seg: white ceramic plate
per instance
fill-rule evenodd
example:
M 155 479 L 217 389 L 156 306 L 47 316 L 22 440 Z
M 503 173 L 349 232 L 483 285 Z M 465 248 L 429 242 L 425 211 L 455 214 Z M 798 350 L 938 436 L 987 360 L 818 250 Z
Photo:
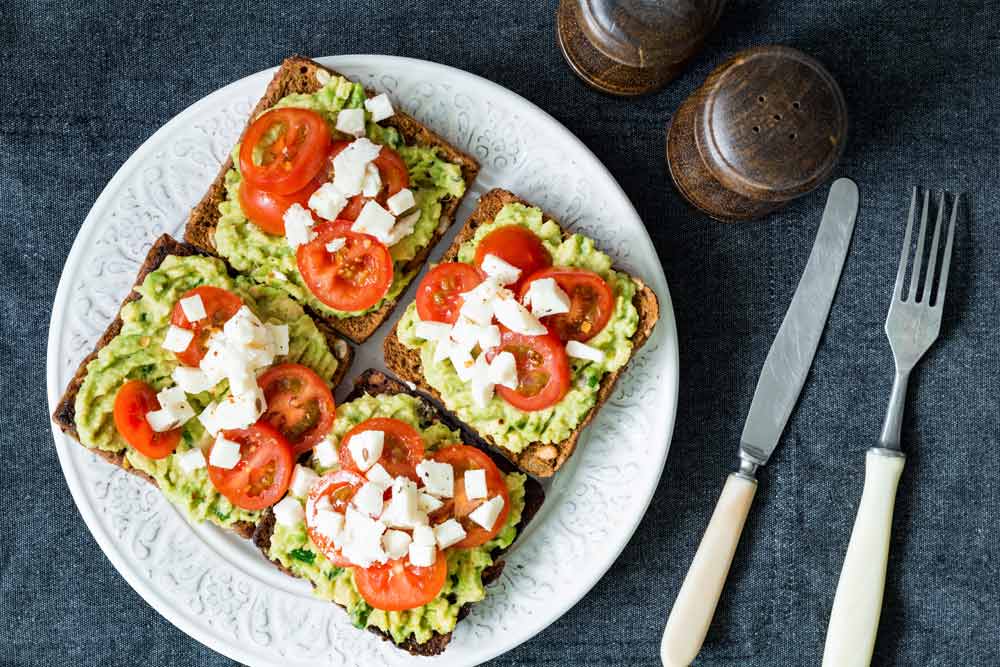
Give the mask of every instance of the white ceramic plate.
M 457 218 L 465 221 L 480 193 L 502 185 L 542 207 L 570 228 L 594 237 L 620 267 L 644 279 L 659 296 L 662 319 L 566 465 L 548 485 L 545 506 L 509 554 L 503 577 L 458 627 L 444 655 L 418 663 L 473 664 L 485 661 L 529 639 L 563 614 L 587 592 L 609 568 L 633 534 L 657 487 L 671 438 L 676 407 L 678 364 L 675 322 L 663 270 L 640 218 L 617 183 L 591 152 L 556 120 L 524 99 L 485 79 L 439 64 L 396 57 L 361 55 L 323 58 L 321 62 L 369 86 L 386 91 L 403 108 L 479 160 L 482 170 Z M 109 465 L 53 428 L 59 459 L 76 504 L 97 542 L 128 583 L 168 620 L 199 641 L 232 659 L 252 665 L 401 664 L 414 659 L 373 635 L 353 628 L 338 606 L 312 598 L 307 584 L 278 572 L 250 543 L 211 526 L 192 526 L 150 485 Z M 48 348 L 47 386 L 50 411 L 84 356 L 115 315 L 153 239 L 165 231 L 180 239 L 188 211 L 205 192 L 275 70 L 244 78 L 200 100 L 167 123 L 135 152 L 104 189 L 82 226 L 65 265 L 52 310 Z M 349 379 L 368 366 L 381 367 L 382 329 L 360 350 Z M 450 238 L 438 245 L 434 259 L 446 248 Z

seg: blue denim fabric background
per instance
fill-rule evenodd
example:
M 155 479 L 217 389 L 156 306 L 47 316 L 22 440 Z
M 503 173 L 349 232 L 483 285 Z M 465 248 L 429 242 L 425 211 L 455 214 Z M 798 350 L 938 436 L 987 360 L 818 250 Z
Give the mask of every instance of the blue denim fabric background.
M 555 2 L 443 3 L 428 1 L 352 3 L 330 1 L 217 3 L 154 0 L 73 2 L 4 0 L 0 5 L 0 316 L 3 407 L 0 411 L 0 665 L 226 665 L 230 662 L 185 636 L 139 598 L 104 558 L 74 507 L 57 462 L 47 419 L 44 371 L 49 309 L 66 255 L 85 214 L 117 168 L 162 124 L 193 102 L 230 81 L 280 62 L 287 54 L 389 53 L 443 62 L 487 77 L 530 99 L 559 119 L 603 160 L 631 197 L 658 246 L 677 310 L 682 372 L 677 428 L 664 477 L 651 509 L 618 563 L 582 602 L 538 637 L 495 661 L 496 665 L 654 665 L 663 623 L 733 459 L 758 372 L 806 261 L 826 195 L 815 191 L 764 222 L 723 226 L 688 209 L 671 186 L 664 165 L 664 125 L 681 100 L 725 57 L 744 46 L 781 42 L 809 52 L 826 64 L 843 87 L 851 113 L 851 135 L 838 173 L 855 178 L 863 195 L 853 246 L 815 365 L 772 465 L 767 468 L 714 624 L 697 664 L 714 667 L 818 664 L 834 588 L 861 490 L 864 452 L 877 438 L 892 373 L 892 359 L 882 332 L 911 185 L 946 187 L 966 194 L 942 335 L 912 383 L 903 437 L 908 457 L 896 506 L 888 581 L 874 665 L 1000 665 L 1000 460 L 999 229 L 1000 9 L 989 1 L 788 0 L 731 2 L 717 30 L 683 76 L 657 94 L 633 100 L 612 99 L 590 90 L 570 74 L 554 43 Z

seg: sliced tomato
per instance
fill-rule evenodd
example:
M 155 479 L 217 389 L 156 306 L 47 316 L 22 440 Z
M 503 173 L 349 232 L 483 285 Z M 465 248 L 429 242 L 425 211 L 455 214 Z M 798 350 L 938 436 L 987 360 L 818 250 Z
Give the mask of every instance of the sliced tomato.
M 264 113 L 251 124 L 242 141 L 239 158 L 241 175 L 247 181 L 259 188 L 277 194 L 292 194 L 304 188 L 323 167 L 329 154 L 331 142 L 331 132 L 325 119 L 318 112 L 297 108 L 279 108 Z
M 570 369 L 564 343 L 552 334 L 537 336 L 526 336 L 501 327 L 501 345 L 488 353 L 488 361 L 501 351 L 511 352 L 517 362 L 518 387 L 514 389 L 500 385 L 495 386 L 497 393 L 514 407 L 526 411 L 538 411 L 555 404 L 564 397 L 570 386 Z
M 324 182 L 322 171 L 302 189 L 287 195 L 274 193 L 260 188 L 247 181 L 240 183 L 239 198 L 241 209 L 250 221 L 267 233 L 274 235 L 281 236 L 285 235 L 284 214 L 290 206 L 297 203 L 308 210 L 308 201 L 311 196 Z
M 243 303 L 239 296 L 222 288 L 207 285 L 194 288 L 184 293 L 181 299 L 196 295 L 201 298 L 207 316 L 194 322 L 189 321 L 179 303 L 175 303 L 171 316 L 171 323 L 176 326 L 193 331 L 195 337 L 184 351 L 176 354 L 178 361 L 186 366 L 197 366 L 205 355 L 209 337 L 216 332 L 242 307 Z
M 116 395 L 113 408 L 113 416 L 116 428 L 125 441 L 145 456 L 155 459 L 162 459 L 174 452 L 180 440 L 182 430 L 178 428 L 163 432 L 154 432 L 146 418 L 147 413 L 161 409 L 154 389 L 141 380 L 130 380 L 121 386 Z
M 318 503 L 325 497 L 330 503 L 332 511 L 344 513 L 358 490 L 367 481 L 362 476 L 352 471 L 341 470 L 327 473 L 315 481 L 308 494 L 305 511 L 305 519 L 307 532 L 311 540 L 330 562 L 339 567 L 346 567 L 353 564 L 343 557 L 331 538 L 324 535 L 317 528 Z
M 522 300 L 532 281 L 545 278 L 552 278 L 571 299 L 570 312 L 548 316 L 541 319 L 550 332 L 564 341 L 574 340 L 583 342 L 592 338 L 606 326 L 614 310 L 615 302 L 612 289 L 604 279 L 595 272 L 572 268 L 553 267 L 534 273 L 521 285 L 520 296 Z
M 509 512 L 510 503 L 507 486 L 502 473 L 490 457 L 480 449 L 466 445 L 452 445 L 443 447 L 434 453 L 432 457 L 436 461 L 452 465 L 454 476 L 454 497 L 450 500 L 451 508 L 445 507 L 438 511 L 448 509 L 451 516 L 461 523 L 466 531 L 466 537 L 454 546 L 461 548 L 469 548 L 482 545 L 495 537 L 505 525 Z M 498 495 L 504 499 L 503 508 L 492 528 L 487 530 L 469 519 L 468 515 L 485 501 Z M 465 491 L 464 474 L 467 470 L 485 469 L 488 495 L 486 499 L 469 499 Z M 434 520 L 443 520 L 447 517 L 435 514 Z
M 334 423 L 336 411 L 333 395 L 321 377 L 308 367 L 293 363 L 285 363 L 270 368 L 257 379 L 265 397 L 267 408 L 262 419 L 281 433 L 291 446 L 295 457 L 309 450 L 328 434 Z
M 476 247 L 474 262 L 480 268 L 486 255 L 491 254 L 521 269 L 520 279 L 510 288 L 516 292 L 529 275 L 552 265 L 551 257 L 540 238 L 527 228 L 516 224 L 512 224 L 499 227 L 485 236 Z
M 361 311 L 377 304 L 388 291 L 393 281 L 393 262 L 388 248 L 372 236 L 350 231 L 350 221 L 339 221 L 322 223 L 314 228 L 317 235 L 312 241 L 299 247 L 297 253 L 297 266 L 310 291 L 321 301 L 333 309 L 344 312 Z M 326 249 L 326 245 L 335 238 L 343 238 L 346 244 L 333 254 Z
M 401 190 L 410 186 L 409 172 L 404 161 L 397 151 L 388 146 L 383 146 L 373 162 L 379 171 L 383 186 L 377 196 L 373 198 L 359 194 L 352 197 L 338 217 L 345 220 L 355 221 L 366 202 L 374 198 L 381 206 L 386 207 L 388 198 L 396 194 Z M 332 144 L 330 156 L 331 161 L 352 142 L 348 141 L 337 141 Z M 332 180 L 332 172 L 327 180 Z
M 355 426 L 345 434 L 339 445 L 339 458 L 343 469 L 361 472 L 348 447 L 351 438 L 362 432 L 369 431 L 380 431 L 384 433 L 384 441 L 382 454 L 378 461 L 392 477 L 405 476 L 415 481 L 419 481 L 416 471 L 416 466 L 424 457 L 424 442 L 419 432 L 407 423 L 397 419 L 376 417 L 369 419 Z
M 295 462 L 290 445 L 279 432 L 267 423 L 259 422 L 248 428 L 220 432 L 224 438 L 241 445 L 241 460 L 230 470 L 208 464 L 209 477 L 216 489 L 237 506 L 247 510 L 261 510 L 274 504 L 284 496 L 290 482 Z
M 442 322 L 451 324 L 457 321 L 463 301 L 461 294 L 474 288 L 484 279 L 481 271 L 473 265 L 459 262 L 450 262 L 436 265 L 424 276 L 417 290 L 416 301 L 417 310 L 421 320 Z
M 375 564 L 366 568 L 355 568 L 355 583 L 360 594 L 372 607 L 386 611 L 401 611 L 420 607 L 435 599 L 443 587 L 448 575 L 447 557 L 439 550 L 434 565 L 427 567 L 419 567 L 411 565 L 406 557 L 383 564 Z

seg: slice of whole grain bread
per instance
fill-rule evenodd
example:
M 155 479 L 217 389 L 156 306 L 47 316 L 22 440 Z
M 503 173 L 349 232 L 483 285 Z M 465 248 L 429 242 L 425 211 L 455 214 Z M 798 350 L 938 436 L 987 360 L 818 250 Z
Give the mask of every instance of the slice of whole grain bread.
M 343 76 L 312 60 L 294 55 L 284 61 L 251 114 L 244 131 L 256 117 L 287 95 L 294 93 L 311 93 L 321 88 L 316 72 L 324 72 L 333 76 Z M 185 240 L 206 252 L 217 254 L 214 242 L 215 230 L 220 216 L 219 205 L 226 198 L 225 175 L 234 166 L 230 156 L 224 163 L 207 193 L 191 212 L 185 231 Z M 479 170 L 479 165 L 472 157 L 454 147 L 432 131 L 398 108 L 394 115 L 380 124 L 396 128 L 407 145 L 415 144 L 437 148 L 440 155 L 449 161 L 460 165 L 468 191 Z M 324 319 L 328 325 L 353 341 L 360 343 L 369 337 L 388 317 L 398 302 L 399 298 L 386 302 L 376 310 L 363 316 L 341 319 L 314 313 L 316 319 Z M 430 241 L 401 269 L 405 274 L 422 266 L 431 250 L 441 238 L 453 220 L 462 198 L 449 197 L 443 204 L 440 223 Z M 348 139 L 353 137 L 335 132 L 335 138 Z M 368 95 L 373 96 L 375 91 L 367 90 Z
M 368 369 L 355 380 L 353 389 L 347 398 L 347 402 L 368 394 L 373 396 L 405 393 L 420 398 L 425 417 L 442 422 L 454 429 L 460 428 L 457 422 L 441 412 L 423 396 L 409 389 L 402 383 L 379 371 Z M 396 646 L 414 655 L 431 656 L 442 653 L 451 639 L 452 633 L 443 634 L 435 632 L 430 640 L 419 644 L 411 637 Z M 544 500 L 544 492 L 540 484 L 529 476 L 526 482 L 525 504 L 518 530 L 519 536 L 531 520 L 536 515 Z M 267 559 L 269 553 L 271 536 L 274 530 L 275 518 L 273 512 L 268 508 L 259 522 L 252 538 Z M 500 558 L 506 550 L 497 550 L 493 553 L 494 563 L 482 572 L 483 585 L 489 585 L 500 578 L 505 564 Z M 515 468 L 505 459 L 485 449 L 504 473 L 514 472 Z M 391 641 L 391 636 L 374 627 L 368 629 L 384 639 Z M 467 616 L 472 604 L 466 604 L 459 611 L 459 620 Z M 277 561 L 270 561 L 289 576 L 296 576 Z
M 121 330 L 123 324 L 120 312 L 98 340 L 93 351 L 81 362 L 54 410 L 52 418 L 62 431 L 79 443 L 80 439 L 75 422 L 75 400 L 87 374 L 87 366 L 98 354 Z M 122 307 L 140 297 L 135 288 L 141 286 L 147 275 L 158 268 L 169 255 L 188 256 L 202 254 L 198 249 L 189 244 L 178 242 L 168 235 L 162 235 L 153 244 L 140 268 L 134 285 L 122 303 Z M 338 360 L 338 367 L 330 380 L 335 388 L 346 374 L 353 358 L 353 350 L 337 334 L 321 323 L 316 323 L 327 339 L 330 350 Z M 156 486 L 156 479 L 130 466 L 125 458 L 125 452 L 113 452 L 91 449 L 95 454 Z M 232 526 L 233 531 L 248 539 L 253 534 L 254 523 L 240 522 Z
M 595 405 L 569 437 L 556 444 L 531 443 L 521 452 L 511 451 L 489 436 L 478 433 L 480 438 L 499 449 L 522 469 L 540 477 L 549 477 L 563 465 L 575 448 L 580 435 L 612 393 L 615 383 L 625 370 L 625 366 L 606 375 L 601 380 Z M 414 384 L 443 404 L 442 396 L 424 380 L 419 350 L 409 348 L 400 343 L 394 326 L 384 340 L 384 357 L 388 368 L 401 378 Z M 459 246 L 472 238 L 478 226 L 491 222 L 505 204 L 516 203 L 533 206 L 507 190 L 493 189 L 484 194 L 479 201 L 477 207 L 441 259 L 442 262 L 457 261 Z M 659 317 L 658 299 L 652 290 L 637 278 L 632 277 L 638 288 L 633 301 L 639 316 L 638 328 L 632 338 L 633 354 L 648 340 Z M 564 239 L 570 235 L 564 230 Z M 554 220 L 550 215 L 544 218 Z

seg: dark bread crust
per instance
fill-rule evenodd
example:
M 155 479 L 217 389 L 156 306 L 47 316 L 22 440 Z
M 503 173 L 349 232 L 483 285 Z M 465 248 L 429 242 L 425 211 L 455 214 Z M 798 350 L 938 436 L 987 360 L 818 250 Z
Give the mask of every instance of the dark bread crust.
M 75 401 L 87 373 L 87 366 L 110 341 L 120 333 L 123 324 L 120 312 L 98 340 L 92 352 L 83 359 L 52 414 L 52 418 L 61 430 L 79 443 L 80 439 L 75 422 Z M 189 256 L 203 254 L 194 246 L 177 241 L 165 233 L 155 241 L 140 268 L 134 285 L 122 302 L 122 307 L 140 297 L 135 288 L 140 287 L 148 274 L 157 269 L 168 256 Z M 322 323 L 316 322 L 321 332 L 326 336 L 330 349 L 338 359 L 338 366 L 331 381 L 335 387 L 345 377 L 353 358 L 353 349 Z M 124 452 L 115 453 L 91 448 L 91 451 L 113 464 L 157 486 L 154 478 L 128 465 Z M 232 526 L 232 530 L 243 537 L 250 538 L 254 530 L 254 523 L 240 522 Z M 340 348 L 340 355 L 336 348 Z
M 481 438 L 501 451 L 524 471 L 542 477 L 552 476 L 564 463 L 574 450 L 581 434 L 613 392 L 614 386 L 627 365 L 602 377 L 594 406 L 570 436 L 561 442 L 554 444 L 530 443 L 522 452 L 514 452 L 498 444 L 489 436 L 477 434 Z M 443 399 L 437 391 L 425 382 L 419 351 L 408 348 L 400 342 L 394 326 L 383 341 L 384 358 L 388 368 L 401 378 L 417 385 L 419 389 L 443 404 Z M 460 245 L 473 237 L 478 227 L 491 221 L 507 203 L 531 204 L 506 190 L 493 189 L 483 195 L 475 210 L 442 257 L 441 262 L 456 261 Z M 648 340 L 659 317 L 658 301 L 654 292 L 638 279 L 632 277 L 638 288 L 633 301 L 639 316 L 638 328 L 632 338 L 633 354 Z M 545 215 L 546 219 L 556 220 L 551 216 Z M 564 238 L 570 235 L 564 230 Z
M 422 407 L 428 417 L 442 422 L 453 428 L 459 428 L 458 423 L 441 412 L 423 396 L 382 372 L 368 369 L 355 380 L 353 391 L 347 396 L 346 403 L 365 394 L 376 395 L 410 394 L 421 400 Z M 443 634 L 435 632 L 430 640 L 419 644 L 411 637 L 396 646 L 414 655 L 431 656 L 442 653 L 450 641 L 452 633 Z M 525 505 L 518 531 L 520 535 L 544 502 L 544 492 L 540 484 L 529 476 L 525 488 Z M 269 554 L 271 536 L 274 530 L 275 520 L 273 512 L 268 508 L 258 523 L 252 539 L 267 559 Z M 483 571 L 482 578 L 484 585 L 492 584 L 501 576 L 505 563 L 500 558 L 506 550 L 497 550 L 493 554 L 494 564 Z M 508 461 L 485 448 L 503 472 L 508 473 L 516 470 Z M 471 603 L 465 605 L 459 610 L 458 619 L 463 619 L 471 611 Z M 391 636 L 375 628 L 368 630 L 391 642 Z M 290 576 L 297 576 L 278 562 L 271 560 L 274 565 Z
M 324 71 L 333 76 L 343 76 L 307 58 L 293 56 L 284 61 L 251 114 L 244 132 L 252 120 L 287 95 L 294 93 L 313 93 L 321 87 L 316 76 L 317 71 Z M 217 254 L 214 242 L 215 231 L 220 215 L 218 206 L 226 198 L 225 175 L 234 166 L 230 156 L 223 164 L 218 175 L 206 194 L 191 212 L 185 231 L 185 240 L 208 253 Z M 438 148 L 442 156 L 452 162 L 460 165 L 468 191 L 479 170 L 479 165 L 472 157 L 449 144 L 445 140 L 404 112 L 397 110 L 394 116 L 382 122 L 383 125 L 395 127 L 407 145 L 419 144 Z M 398 302 L 399 298 L 386 302 L 377 310 L 363 316 L 343 319 L 313 313 L 314 318 L 324 320 L 332 328 L 357 343 L 363 342 L 386 320 Z M 409 272 L 422 266 L 433 248 L 441 238 L 454 219 L 461 198 L 449 198 L 443 204 L 440 224 L 427 245 L 402 269 Z M 375 92 L 368 90 L 371 97 Z

